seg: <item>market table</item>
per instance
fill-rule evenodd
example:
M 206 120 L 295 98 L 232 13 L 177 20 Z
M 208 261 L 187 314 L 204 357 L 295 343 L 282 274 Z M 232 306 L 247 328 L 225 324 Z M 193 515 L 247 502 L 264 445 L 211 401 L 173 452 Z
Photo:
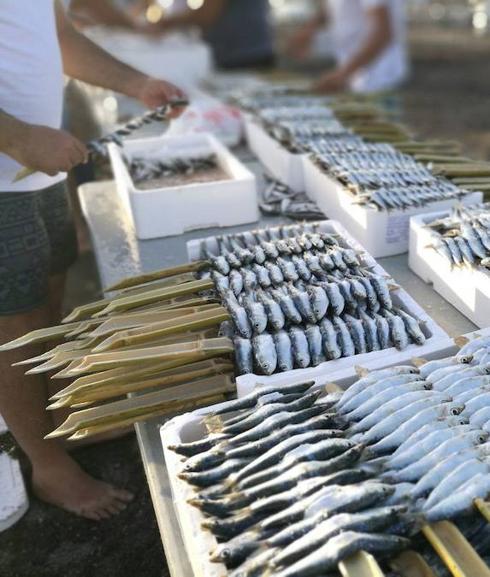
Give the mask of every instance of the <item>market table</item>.
M 83 212 L 90 231 L 102 287 L 108 287 L 123 278 L 182 263 L 187 260 L 186 244 L 187 240 L 228 232 L 233 232 L 266 225 L 273 226 L 286 221 L 279 217 L 264 217 L 257 223 L 226 229 L 209 229 L 190 232 L 180 236 L 141 241 L 137 239 L 132 223 L 119 200 L 114 182 L 105 181 L 87 184 L 79 188 L 79 194 Z M 193 573 L 185 551 L 173 505 L 168 473 L 165 466 L 159 433 L 164 418 L 160 417 L 136 425 L 137 438 L 170 572 L 173 577 L 192 577 Z M 394 257 L 379 259 L 380 263 L 393 277 L 434 319 L 449 335 L 454 336 L 475 330 L 475 326 L 408 269 L 407 254 Z M 261 165 L 243 149 L 237 156 L 258 176 L 259 192 L 264 186 Z

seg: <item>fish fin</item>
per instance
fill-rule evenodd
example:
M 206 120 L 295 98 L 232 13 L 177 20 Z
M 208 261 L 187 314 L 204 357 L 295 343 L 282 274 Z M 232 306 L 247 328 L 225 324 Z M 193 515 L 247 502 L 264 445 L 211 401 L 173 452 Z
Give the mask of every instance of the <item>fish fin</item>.
M 356 374 L 360 377 L 364 377 L 368 375 L 370 371 L 369 370 L 369 369 L 362 367 L 358 365 L 355 365 L 354 367 Z
M 325 384 L 324 388 L 325 392 L 330 393 L 336 393 L 341 391 L 340 387 L 335 383 L 332 382 L 330 383 Z
M 223 423 L 222 419 L 218 416 L 207 416 L 204 420 L 206 428 L 209 433 L 216 433 L 220 432 L 223 428 Z
M 424 365 L 428 362 L 428 360 L 422 357 L 415 357 L 411 359 L 411 363 L 416 367 L 420 367 Z
M 388 288 L 390 292 L 392 292 L 400 289 L 402 287 L 398 284 L 392 283 L 388 283 Z
M 458 336 L 453 339 L 453 342 L 460 348 L 461 348 L 470 342 L 470 341 L 471 340 L 464 336 Z M 477 338 L 481 335 L 475 334 L 475 338 Z

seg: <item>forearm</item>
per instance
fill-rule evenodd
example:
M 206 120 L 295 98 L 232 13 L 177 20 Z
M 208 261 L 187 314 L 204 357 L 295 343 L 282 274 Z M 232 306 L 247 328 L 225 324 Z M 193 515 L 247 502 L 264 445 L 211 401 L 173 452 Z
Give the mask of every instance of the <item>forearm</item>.
M 371 64 L 386 48 L 390 43 L 392 39 L 392 30 L 388 11 L 384 8 L 373 10 L 370 16 L 371 23 L 370 32 L 365 41 L 356 54 L 342 66 L 342 71 L 348 76 L 350 76 L 359 70 Z
M 19 144 L 25 136 L 28 126 L 25 122 L 19 120 L 0 109 L 0 152 L 9 156 L 13 156 Z
M 72 0 L 70 6 L 70 11 L 77 15 L 87 16 L 93 23 L 130 29 L 134 28 L 134 20 L 122 10 L 115 7 L 110 1 L 104 0 Z
M 117 60 L 75 29 L 64 14 L 62 7 L 57 6 L 57 24 L 59 40 L 63 59 L 64 72 L 69 76 L 85 82 L 106 88 L 131 96 L 136 96 L 141 83 L 146 80 L 147 76 Z

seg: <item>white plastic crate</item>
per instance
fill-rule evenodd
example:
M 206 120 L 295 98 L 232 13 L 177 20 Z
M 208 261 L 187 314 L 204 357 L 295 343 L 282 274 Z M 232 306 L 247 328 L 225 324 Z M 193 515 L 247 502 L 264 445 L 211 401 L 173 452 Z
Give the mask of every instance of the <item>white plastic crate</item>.
M 5 531 L 17 522 L 25 513 L 29 506 L 29 502 L 22 474 L 19 463 L 15 458 L 4 452 L 0 452 L 0 532 Z M 7 429 L 2 417 L 0 415 L 0 434 L 6 433 Z
M 217 541 L 211 532 L 202 529 L 201 524 L 206 517 L 196 508 L 187 503 L 188 499 L 195 497 L 195 490 L 186 482 L 178 478 L 178 474 L 183 471 L 184 461 L 183 457 L 168 449 L 172 445 L 200 440 L 205 436 L 205 428 L 202 423 L 202 418 L 217 408 L 227 404 L 223 403 L 202 409 L 176 417 L 166 423 L 160 430 L 166 466 L 168 471 L 175 509 L 187 554 L 192 565 L 193 572 L 195 577 L 224 577 L 228 572 L 224 565 L 210 562 L 209 555 L 217 545 Z M 343 371 L 333 374 L 327 371 L 317 382 L 317 386 L 326 382 L 332 382 L 345 390 L 358 379 L 355 369 L 352 367 Z M 427 360 L 436 359 L 455 354 L 458 348 L 451 339 L 447 338 L 439 341 L 439 345 L 431 352 L 426 355 Z M 399 364 L 398 360 L 393 355 L 386 355 L 370 365 L 362 365 L 371 370 L 379 369 Z M 490 329 L 466 335 L 470 340 L 477 336 L 490 334 Z M 285 383 L 292 383 L 297 381 L 292 372 L 285 374 L 290 377 Z
M 378 211 L 355 204 L 356 197 L 351 193 L 340 183 L 325 173 L 314 163 L 309 156 L 303 157 L 305 190 L 307 194 L 329 218 L 337 219 L 375 258 L 391 256 L 407 252 L 409 245 L 409 225 L 411 216 L 450 208 L 461 202 L 466 205 L 482 202 L 482 193 L 476 192 L 469 195 L 460 200 L 449 200 L 430 203 L 422 207 L 404 210 Z
M 490 323 L 490 274 L 483 271 L 470 269 L 466 267 L 458 268 L 452 268 L 448 260 L 429 246 L 439 236 L 434 234 L 425 225 L 433 220 L 449 216 L 449 211 L 433 213 L 411 218 L 410 225 L 409 267 L 426 282 L 432 284 L 434 289 L 438 293 L 479 327 L 488 327 Z
M 257 192 L 255 176 L 225 147 L 214 137 L 208 134 L 189 134 L 180 136 L 127 140 L 122 149 L 111 143 L 108 148 L 118 192 L 125 207 L 133 219 L 138 239 L 145 239 L 177 235 L 192 230 L 219 227 L 233 226 L 257 221 L 259 217 L 257 201 Z M 128 159 L 132 157 L 165 159 L 174 158 L 190 158 L 215 154 L 220 167 L 229 175 L 229 179 L 216 182 L 194 183 L 184 185 L 153 189 L 137 189 L 123 160 L 123 153 Z
M 273 177 L 285 184 L 295 192 L 304 192 L 305 186 L 303 175 L 303 154 L 293 153 L 289 151 L 267 133 L 257 120 L 249 114 L 244 114 L 244 120 L 245 132 L 249 148 L 256 156 L 269 173 Z
M 304 369 L 296 369 L 287 373 L 279 373 L 269 376 L 260 376 L 253 374 L 244 375 L 237 378 L 237 389 L 239 397 L 247 394 L 257 381 L 266 384 L 282 383 L 286 379 L 307 380 L 314 379 L 321 374 L 328 375 L 361 364 L 375 362 L 388 356 L 393 357 L 395 363 L 403 363 L 415 356 L 423 356 L 437 348 L 441 339 L 447 339 L 448 335 L 412 298 L 405 290 L 400 287 L 391 293 L 394 305 L 401 308 L 422 322 L 422 329 L 427 339 L 426 343 L 421 346 L 410 344 L 404 351 L 397 351 L 394 347 L 380 351 L 367 353 L 325 362 L 318 366 Z M 337 235 L 342 246 L 349 247 L 361 253 L 365 266 L 371 267 L 374 273 L 387 277 L 388 274 L 374 259 L 345 229 L 342 225 L 335 221 L 320 221 L 319 230 L 326 233 Z M 217 255 L 218 245 L 216 237 L 192 240 L 187 243 L 188 256 L 191 261 L 199 260 L 201 256 L 201 247 L 204 242 L 207 250 Z M 290 229 L 301 229 L 301 225 L 290 225 Z

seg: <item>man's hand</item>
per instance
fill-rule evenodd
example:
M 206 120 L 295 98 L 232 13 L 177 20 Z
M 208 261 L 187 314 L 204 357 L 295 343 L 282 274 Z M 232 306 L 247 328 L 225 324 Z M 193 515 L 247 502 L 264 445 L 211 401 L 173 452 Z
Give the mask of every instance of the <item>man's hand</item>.
M 84 144 L 63 130 L 56 130 L 45 126 L 25 124 L 17 140 L 12 145 L 9 155 L 25 167 L 53 176 L 60 172 L 67 172 L 75 166 L 88 160 L 88 152 Z
M 334 93 L 342 91 L 346 89 L 348 85 L 349 76 L 346 72 L 340 69 L 338 69 L 331 72 L 329 72 L 321 76 L 319 80 L 315 83 L 313 87 L 316 92 L 324 93 L 326 94 L 330 93 Z
M 187 100 L 187 96 L 184 91 L 183 91 L 171 83 L 151 77 L 148 77 L 140 86 L 139 90 L 136 94 L 136 97 L 149 108 L 153 109 L 177 100 Z M 174 117 L 179 116 L 182 112 L 183 108 L 175 108 L 172 115 Z

